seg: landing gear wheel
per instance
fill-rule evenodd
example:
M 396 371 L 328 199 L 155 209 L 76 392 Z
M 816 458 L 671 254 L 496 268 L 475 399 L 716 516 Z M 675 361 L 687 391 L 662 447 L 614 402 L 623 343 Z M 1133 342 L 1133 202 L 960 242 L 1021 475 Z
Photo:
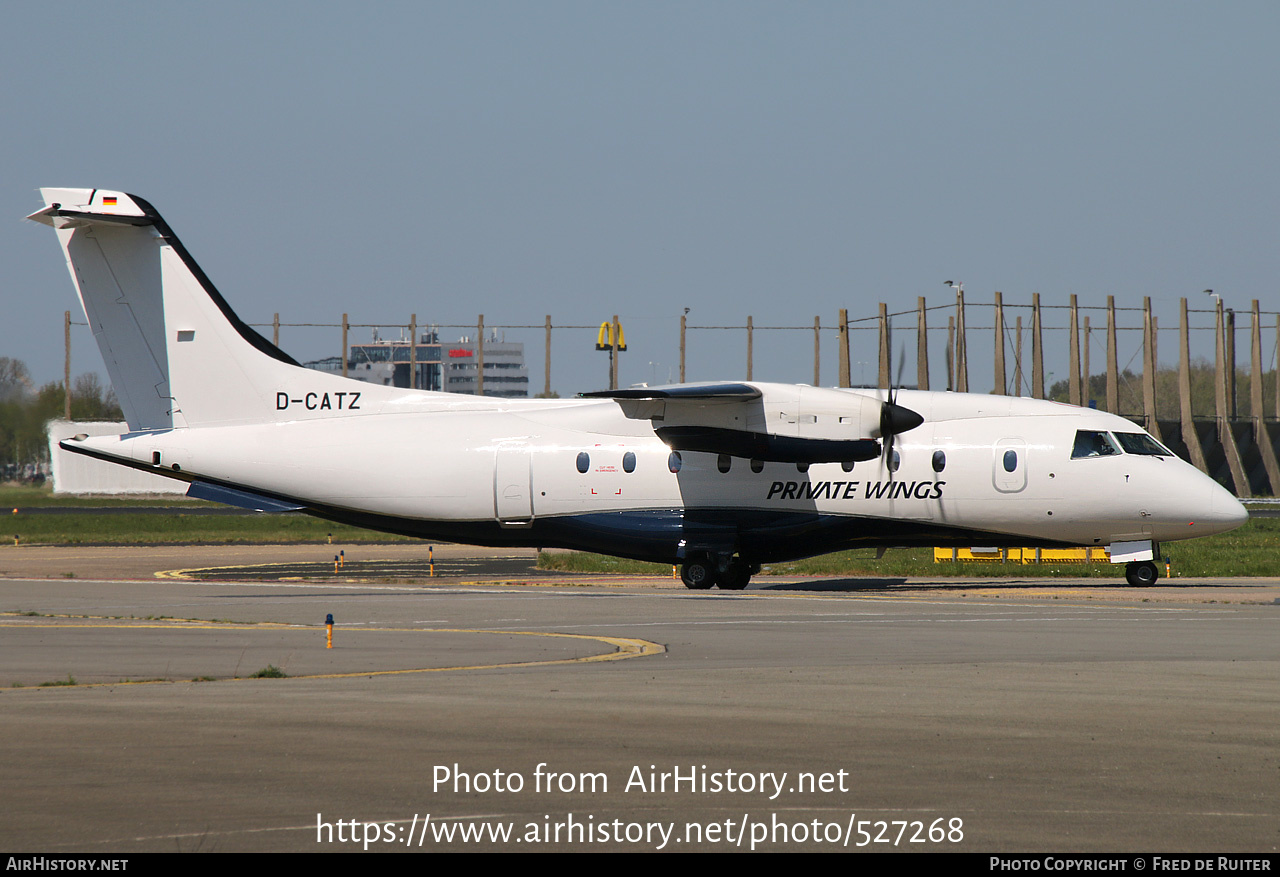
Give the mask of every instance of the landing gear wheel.
M 1126 578 L 1129 584 L 1134 587 L 1149 587 L 1155 585 L 1159 577 L 1158 569 L 1154 562 L 1150 561 L 1131 562 L 1126 565 Z
M 720 590 L 741 590 L 746 588 L 752 575 L 751 566 L 739 559 L 732 560 L 719 583 Z
M 709 562 L 702 560 L 692 560 L 685 563 L 681 568 L 681 578 L 687 588 L 697 590 L 706 590 L 712 588 L 715 583 L 714 569 Z

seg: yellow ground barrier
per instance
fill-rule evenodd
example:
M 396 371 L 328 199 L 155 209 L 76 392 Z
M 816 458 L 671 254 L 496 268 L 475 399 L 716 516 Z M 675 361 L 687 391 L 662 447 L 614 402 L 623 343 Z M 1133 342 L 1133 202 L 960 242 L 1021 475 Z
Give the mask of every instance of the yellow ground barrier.
M 1110 557 L 1107 547 L 1087 547 L 1053 549 L 1041 548 L 1009 548 L 1003 549 L 992 547 L 948 548 L 934 548 L 934 563 L 960 562 L 1016 563 L 1021 564 L 1050 563 L 1110 563 Z

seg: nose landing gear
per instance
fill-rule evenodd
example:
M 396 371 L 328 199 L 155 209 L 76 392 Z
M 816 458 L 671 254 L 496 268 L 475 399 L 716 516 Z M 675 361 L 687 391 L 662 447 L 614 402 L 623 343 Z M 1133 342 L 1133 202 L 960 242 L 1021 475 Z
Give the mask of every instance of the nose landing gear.
M 1159 577 L 1159 572 L 1155 563 L 1151 561 L 1142 561 L 1138 562 L 1129 562 L 1126 566 L 1125 576 L 1129 584 L 1134 587 L 1149 587 L 1155 585 Z

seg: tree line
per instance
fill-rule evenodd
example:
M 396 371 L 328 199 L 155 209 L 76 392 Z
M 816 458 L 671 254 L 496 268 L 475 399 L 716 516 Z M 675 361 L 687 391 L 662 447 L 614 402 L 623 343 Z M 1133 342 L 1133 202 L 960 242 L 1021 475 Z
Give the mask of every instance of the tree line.
M 66 390 L 61 382 L 52 382 L 36 387 L 24 362 L 8 357 L 0 357 L 0 472 L 5 480 L 33 476 L 50 458 L 45 426 L 49 420 L 62 418 L 65 414 Z M 123 415 L 112 388 L 104 386 L 96 373 L 84 373 L 73 379 L 71 393 L 71 418 L 77 421 L 121 421 Z
M 1192 409 L 1196 417 L 1216 417 L 1216 367 L 1206 360 L 1193 361 L 1189 368 Z M 1156 373 L 1155 392 L 1157 419 L 1178 421 L 1181 417 L 1178 368 L 1159 368 Z M 1144 411 L 1142 375 L 1125 368 L 1119 375 L 1119 414 L 1142 417 Z M 1236 400 L 1235 411 L 1238 418 L 1253 418 L 1251 398 L 1251 374 L 1237 368 L 1235 394 Z M 1091 375 L 1087 383 L 1086 403 L 1091 399 L 1097 401 L 1097 407 L 1106 410 L 1107 378 L 1105 373 Z M 1263 394 L 1263 415 L 1271 417 L 1277 416 L 1274 407 L 1276 372 L 1272 370 L 1261 375 Z M 1047 392 L 1048 398 L 1062 402 L 1070 401 L 1068 380 L 1054 382 Z

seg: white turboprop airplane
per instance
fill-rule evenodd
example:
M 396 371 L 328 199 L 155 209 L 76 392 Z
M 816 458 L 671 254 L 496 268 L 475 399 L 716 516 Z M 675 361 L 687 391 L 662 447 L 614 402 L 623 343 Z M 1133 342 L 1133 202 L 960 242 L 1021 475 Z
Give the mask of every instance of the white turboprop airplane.
M 1247 512 L 1228 491 L 1171 453 L 1131 422 L 1114 415 L 1051 402 L 993 395 L 819 388 L 752 382 L 690 384 L 589 393 L 572 400 L 511 400 L 377 386 L 303 368 L 238 318 L 157 211 L 141 198 L 112 190 L 43 188 L 45 207 L 28 218 L 54 227 L 130 429 L 123 437 L 67 437 L 63 449 L 189 482 L 188 495 L 261 510 L 300 510 L 323 518 L 418 537 L 487 545 L 564 547 L 677 564 L 688 588 L 742 589 L 762 564 L 864 546 L 1106 546 L 1135 586 L 1155 583 L 1159 543 L 1222 532 L 1245 523 Z

